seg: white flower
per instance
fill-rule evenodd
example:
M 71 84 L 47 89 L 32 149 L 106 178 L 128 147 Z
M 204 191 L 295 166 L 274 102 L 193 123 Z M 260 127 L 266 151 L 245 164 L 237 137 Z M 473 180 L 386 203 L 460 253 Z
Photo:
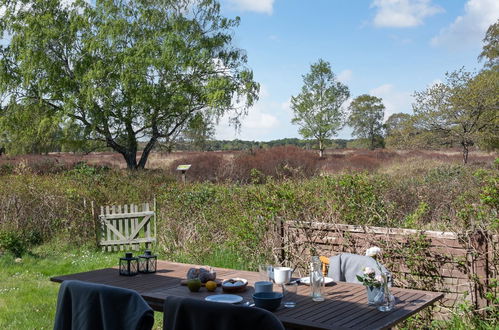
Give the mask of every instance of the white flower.
M 375 270 L 373 268 L 369 267 L 365 267 L 363 270 L 364 275 L 370 275 L 375 273 Z
M 375 280 L 382 284 L 384 283 L 384 281 L 383 277 L 379 274 L 375 276 Z
M 364 255 L 371 257 L 375 257 L 381 254 L 381 249 L 378 247 L 374 246 L 366 250 L 366 254 Z

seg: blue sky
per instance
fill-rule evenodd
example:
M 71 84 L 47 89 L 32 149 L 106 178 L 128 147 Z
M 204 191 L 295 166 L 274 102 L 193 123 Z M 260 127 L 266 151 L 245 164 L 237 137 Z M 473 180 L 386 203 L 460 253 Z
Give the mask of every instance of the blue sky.
M 241 16 L 241 24 L 234 32 L 234 44 L 247 51 L 249 67 L 254 71 L 255 80 L 261 84 L 260 99 L 244 119 L 239 133 L 229 126 L 226 118 L 222 119 L 216 129 L 216 138 L 266 141 L 276 139 L 299 136 L 297 126 L 291 124 L 292 112 L 289 106 L 290 97 L 299 94 L 302 84 L 302 75 L 308 73 L 311 64 L 322 58 L 330 62 L 333 70 L 339 79 L 349 87 L 352 97 L 366 93 L 383 98 L 386 109 L 385 119 L 392 113 L 402 112 L 411 113 L 412 93 L 444 79 L 445 72 L 456 70 L 463 66 L 469 70 L 480 69 L 482 64 L 477 61 L 486 29 L 499 18 L 499 0 L 284 0 L 221 0 L 223 14 L 228 17 Z M 339 133 L 338 138 L 350 138 L 351 129 L 347 127 Z

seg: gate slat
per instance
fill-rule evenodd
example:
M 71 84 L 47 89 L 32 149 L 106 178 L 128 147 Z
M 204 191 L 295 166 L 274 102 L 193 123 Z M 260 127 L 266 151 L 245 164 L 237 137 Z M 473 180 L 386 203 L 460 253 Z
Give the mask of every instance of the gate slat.
M 128 240 L 129 236 L 129 225 L 130 221 L 129 218 L 125 218 L 124 220 L 123 218 L 124 226 L 124 230 L 125 236 Z M 124 206 L 124 210 L 123 210 L 125 214 L 128 213 L 128 206 L 126 203 Z M 126 247 L 127 250 L 131 249 L 130 248 L 130 244 L 127 244 Z
M 123 222 L 123 220 L 119 219 L 118 221 L 117 219 L 118 225 L 118 230 L 120 233 L 124 233 Z M 118 205 L 118 209 L 117 212 L 118 214 L 122 214 L 122 206 L 120 205 Z M 119 246 L 119 250 L 122 251 L 123 251 L 124 248 L 122 243 Z M 125 237 L 126 239 L 126 236 Z

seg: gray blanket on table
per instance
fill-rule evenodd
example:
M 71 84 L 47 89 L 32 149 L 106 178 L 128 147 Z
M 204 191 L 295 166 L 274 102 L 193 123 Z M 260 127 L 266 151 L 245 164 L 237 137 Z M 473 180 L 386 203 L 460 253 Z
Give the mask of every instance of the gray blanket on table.
M 284 330 L 284 327 L 278 318 L 270 312 L 256 307 L 248 307 L 215 302 L 209 302 L 197 299 L 170 296 L 166 298 L 164 306 L 164 317 L 163 330 L 275 330 Z
M 342 253 L 332 257 L 330 257 L 328 276 L 332 278 L 336 281 L 340 281 L 352 283 L 361 283 L 357 280 L 356 275 L 363 275 L 363 269 L 366 267 L 370 267 L 374 269 L 377 275 L 381 274 L 379 267 L 381 267 L 381 272 L 387 272 L 387 270 L 382 264 L 377 264 L 376 260 L 371 257 L 348 253 Z
M 154 321 L 154 315 L 153 311 L 139 294 L 132 290 L 110 286 L 79 281 L 68 281 L 62 282 L 59 292 L 55 319 L 54 330 L 144 330 L 148 330 L 152 328 Z

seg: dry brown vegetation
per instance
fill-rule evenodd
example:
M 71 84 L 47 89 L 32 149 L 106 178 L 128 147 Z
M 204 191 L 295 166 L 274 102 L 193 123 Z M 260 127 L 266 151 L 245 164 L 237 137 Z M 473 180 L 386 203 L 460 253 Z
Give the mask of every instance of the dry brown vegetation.
M 459 150 L 434 151 L 420 150 L 403 151 L 399 150 L 382 150 L 338 149 L 328 150 L 323 158 L 319 158 L 316 152 L 306 150 L 291 146 L 244 151 L 204 152 L 192 152 L 152 153 L 147 164 L 147 169 L 161 169 L 169 171 L 173 175 L 177 175 L 175 168 L 180 164 L 193 164 L 186 177 L 191 181 L 200 181 L 223 182 L 229 181 L 246 183 L 258 181 L 268 176 L 279 178 L 288 177 L 308 177 L 320 174 L 330 174 L 355 171 L 384 172 L 403 167 L 410 167 L 413 162 L 428 162 L 428 166 L 438 164 L 461 164 L 462 158 Z M 5 155 L 0 158 L 0 172 L 16 168 L 24 168 L 30 172 L 39 174 L 60 172 L 72 168 L 79 163 L 86 163 L 93 166 L 116 168 L 126 168 L 126 164 L 120 154 L 109 152 L 98 152 L 89 154 L 59 153 L 52 153 L 45 155 L 27 155 L 11 157 Z M 474 152 L 470 153 L 470 164 L 477 166 L 489 166 L 497 156 L 497 153 Z

